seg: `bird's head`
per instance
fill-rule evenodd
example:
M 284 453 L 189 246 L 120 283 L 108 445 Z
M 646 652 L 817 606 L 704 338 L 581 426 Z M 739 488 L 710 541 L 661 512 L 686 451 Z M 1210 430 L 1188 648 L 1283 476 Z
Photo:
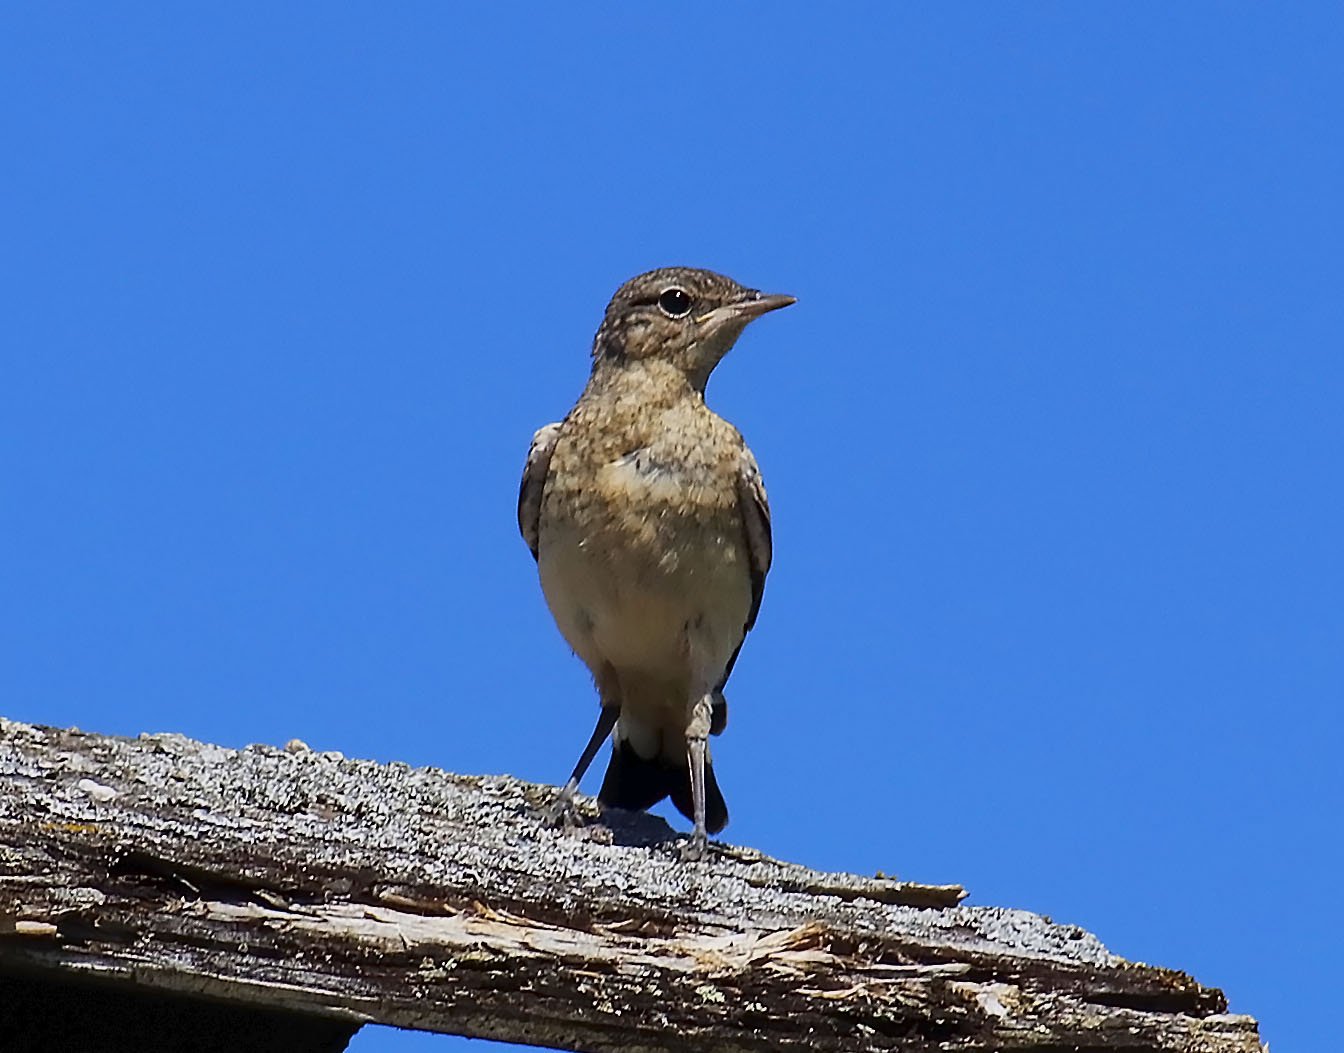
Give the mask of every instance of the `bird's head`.
M 681 370 L 696 389 L 702 392 L 713 369 L 731 348 L 747 324 L 764 313 L 795 303 L 794 296 L 766 294 L 744 287 L 729 278 L 711 271 L 681 267 L 669 267 L 648 272 L 626 281 L 612 297 L 594 341 L 593 356 L 596 363 L 620 364 L 641 360 L 662 360 Z

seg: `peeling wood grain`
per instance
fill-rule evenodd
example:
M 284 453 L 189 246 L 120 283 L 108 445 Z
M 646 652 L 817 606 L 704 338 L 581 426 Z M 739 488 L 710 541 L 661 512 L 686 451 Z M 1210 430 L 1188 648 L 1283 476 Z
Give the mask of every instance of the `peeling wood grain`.
M 301 747 L 229 750 L 166 734 L 122 739 L 0 721 L 0 974 L 68 977 L 333 1021 L 346 1028 L 372 1022 L 577 1050 L 605 1051 L 1148 1050 L 1251 1053 L 1261 1049 L 1253 1019 L 1227 1014 L 1224 997 L 1181 973 L 1118 960 L 1088 933 L 1019 910 L 961 906 L 960 888 L 811 871 L 746 849 L 717 844 L 703 864 L 682 863 L 671 829 L 656 817 L 610 813 L 581 838 L 545 829 L 536 817 L 556 791 L 505 777 L 474 777 L 354 760 Z

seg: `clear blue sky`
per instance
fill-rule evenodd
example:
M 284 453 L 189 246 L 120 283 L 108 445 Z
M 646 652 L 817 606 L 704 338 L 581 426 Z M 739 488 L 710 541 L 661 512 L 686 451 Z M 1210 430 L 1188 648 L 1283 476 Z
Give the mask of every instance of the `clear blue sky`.
M 1344 679 L 1344 315 L 1341 9 L 1331 4 L 922 5 L 614 7 L 231 4 L 209 10 L 90 3 L 9 5 L 0 19 L 0 299 L 0 713 L 115 733 L 172 730 L 235 746 L 293 738 L 346 754 L 560 782 L 595 715 L 590 683 L 553 628 L 513 518 L 518 476 L 532 429 L 563 414 L 584 383 L 591 336 L 617 283 L 667 262 L 708 266 L 800 302 L 753 327 L 713 379 L 709 401 L 744 431 L 763 465 L 774 508 L 776 559 L 761 618 L 732 681 L 733 727 L 714 749 L 733 816 L 728 839 L 822 867 L 965 883 L 974 902 L 1023 906 L 1093 930 L 1119 954 L 1188 970 L 1258 1018 L 1276 1049 L 1331 1051 L 1319 993 L 1337 989 Z M 465 1049 L 465 1040 L 365 1031 L 357 1053 Z

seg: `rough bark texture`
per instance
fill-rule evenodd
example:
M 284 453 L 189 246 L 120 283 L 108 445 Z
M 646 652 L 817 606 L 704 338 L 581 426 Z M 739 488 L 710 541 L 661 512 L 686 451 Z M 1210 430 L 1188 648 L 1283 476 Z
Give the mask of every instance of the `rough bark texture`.
M 1013 909 L 959 906 L 961 889 L 813 871 L 719 844 L 702 863 L 681 863 L 675 834 L 657 817 L 611 814 L 581 837 L 546 829 L 537 819 L 556 791 L 505 777 L 474 777 L 354 760 L 301 747 L 224 749 L 166 733 L 130 740 L 0 721 L 0 972 L 13 983 L 96 984 L 106 995 L 180 999 L 216 1012 L 256 1010 L 329 1028 L 288 1048 L 340 1049 L 341 1031 L 368 1022 L 588 1051 L 827 1051 L 1154 1050 L 1259 1053 L 1255 1021 L 1227 1013 L 1223 996 L 1180 973 L 1119 960 L 1085 931 Z

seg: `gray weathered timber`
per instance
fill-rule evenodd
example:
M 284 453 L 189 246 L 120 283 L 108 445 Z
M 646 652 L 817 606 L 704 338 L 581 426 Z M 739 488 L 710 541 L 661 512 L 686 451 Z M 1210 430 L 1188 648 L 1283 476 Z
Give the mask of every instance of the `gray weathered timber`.
M 583 1051 L 871 1051 L 1108 1050 L 1259 1051 L 1255 1021 L 1227 1013 L 1223 996 L 1182 974 L 1117 959 L 1087 932 L 1019 910 L 960 906 L 961 889 L 814 871 L 716 843 L 703 863 L 681 862 L 674 833 L 659 818 L 611 813 L 583 838 L 544 828 L 537 817 L 557 791 L 506 777 L 470 776 L 355 760 L 294 745 L 229 750 L 166 733 L 126 739 L 0 721 L 0 974 L 103 984 L 106 990 L 182 996 L 348 1024 L 371 1022 Z

